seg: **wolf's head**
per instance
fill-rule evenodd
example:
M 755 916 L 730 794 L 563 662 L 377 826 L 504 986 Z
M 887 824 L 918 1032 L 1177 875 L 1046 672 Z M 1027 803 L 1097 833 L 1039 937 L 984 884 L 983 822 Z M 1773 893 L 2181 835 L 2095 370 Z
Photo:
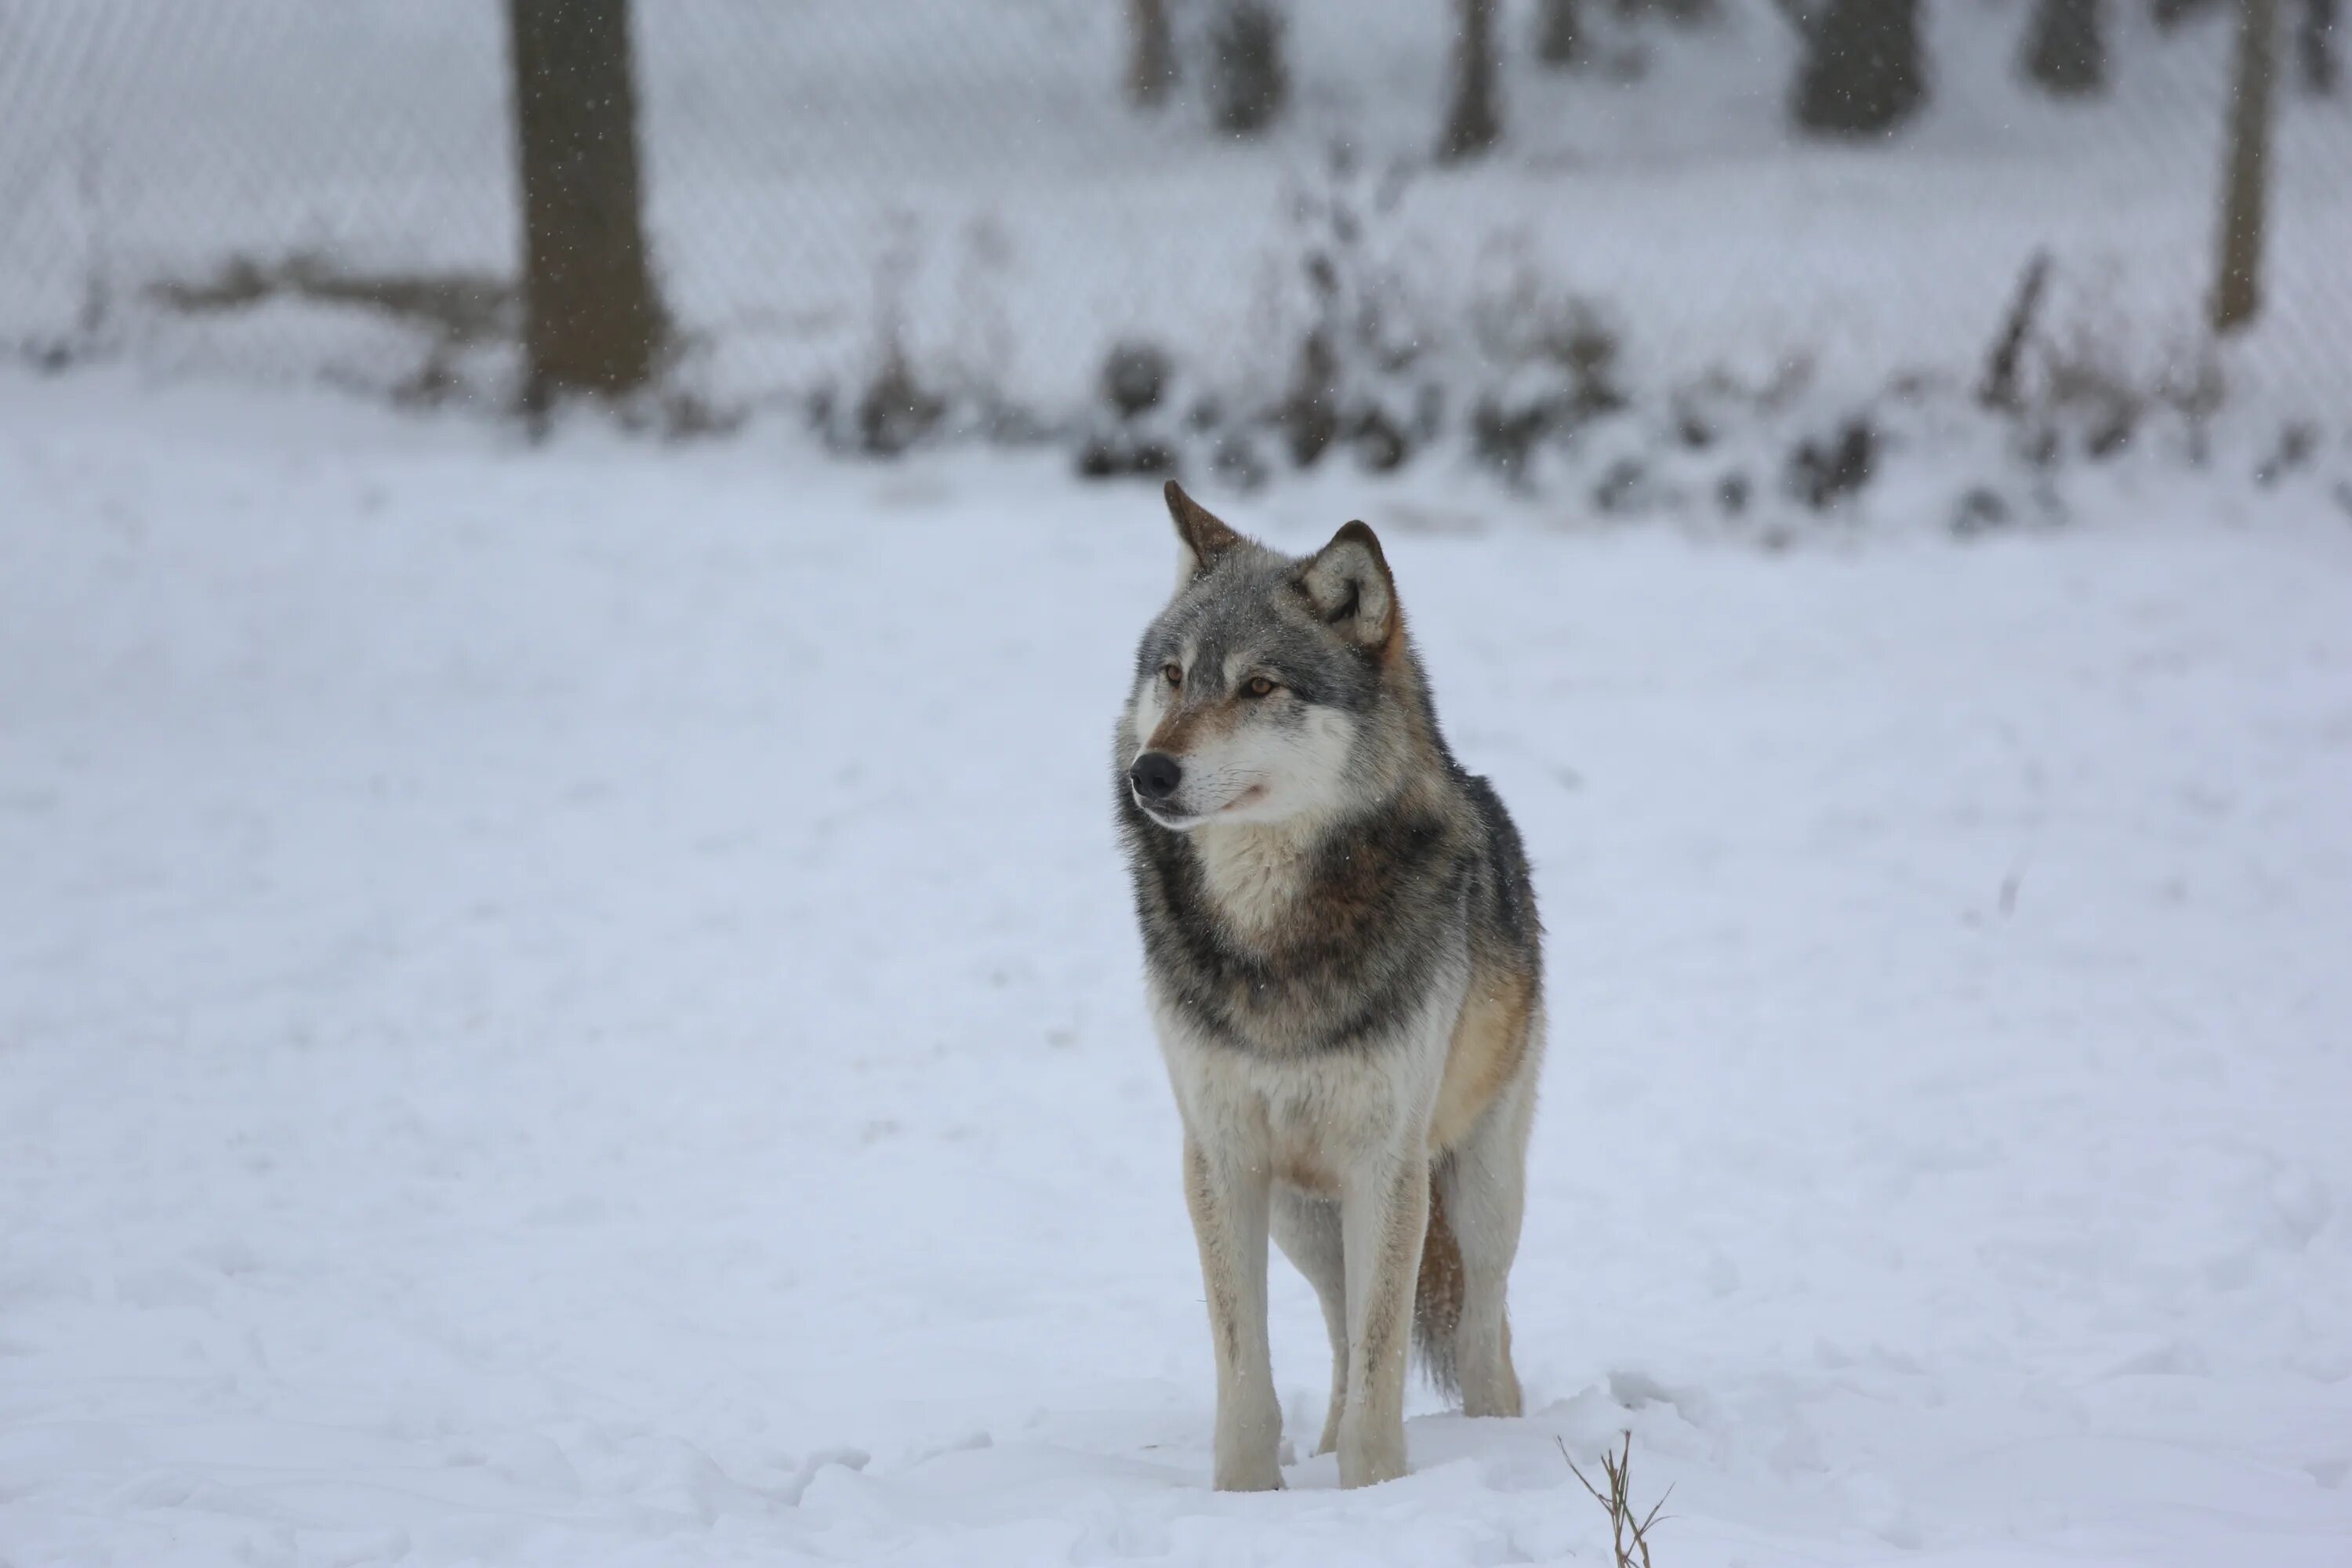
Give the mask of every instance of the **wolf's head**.
M 1425 696 L 1406 640 L 1391 575 L 1373 531 L 1359 521 L 1347 523 L 1322 549 L 1305 558 L 1286 557 L 1238 534 L 1170 482 L 1165 494 L 1181 543 L 1176 595 L 1141 637 L 1120 741 L 1126 786 L 1138 808 L 1164 827 L 1185 831 L 1208 823 L 1266 823 L 1340 815 L 1374 804 L 1393 787 L 1407 745 L 1427 731 Z

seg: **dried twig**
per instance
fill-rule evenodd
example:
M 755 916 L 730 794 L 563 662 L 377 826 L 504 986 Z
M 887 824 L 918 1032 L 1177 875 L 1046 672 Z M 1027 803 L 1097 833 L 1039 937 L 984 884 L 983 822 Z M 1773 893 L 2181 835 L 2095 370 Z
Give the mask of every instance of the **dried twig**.
M 1990 358 L 1978 396 L 1980 406 L 1998 412 L 2016 412 L 2023 401 L 2019 378 L 2024 348 L 2033 331 L 2051 268 L 2051 256 L 2047 250 L 2037 250 L 2028 262 Z
M 1636 1518 L 1630 1496 L 1630 1432 L 1626 1432 L 1618 1453 L 1602 1452 L 1601 1460 L 1607 1489 L 1594 1486 L 1569 1454 L 1563 1439 L 1555 1439 L 1572 1474 L 1610 1516 L 1612 1542 L 1615 1568 L 1653 1568 L 1647 1533 L 1661 1518 L 1661 1510 L 1672 1489 L 1671 1485 L 1648 1512 Z

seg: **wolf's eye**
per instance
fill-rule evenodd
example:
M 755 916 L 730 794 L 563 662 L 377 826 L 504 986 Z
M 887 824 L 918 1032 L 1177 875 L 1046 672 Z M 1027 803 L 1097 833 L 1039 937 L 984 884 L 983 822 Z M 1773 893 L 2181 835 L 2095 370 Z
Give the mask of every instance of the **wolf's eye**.
M 1182 679 L 1181 667 L 1172 661 L 1161 666 L 1160 674 L 1164 681 L 1171 687 L 1181 686 Z
M 1255 699 L 1261 699 L 1271 695 L 1277 689 L 1276 682 L 1263 675 L 1250 679 L 1243 687 L 1244 695 Z

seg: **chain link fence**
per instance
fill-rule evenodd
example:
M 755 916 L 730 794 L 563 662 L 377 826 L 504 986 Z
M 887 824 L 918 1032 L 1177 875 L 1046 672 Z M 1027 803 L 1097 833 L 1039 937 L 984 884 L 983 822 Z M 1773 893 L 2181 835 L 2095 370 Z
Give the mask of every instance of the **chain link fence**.
M 2113 0 L 2099 7 L 2099 79 L 2063 94 L 2029 78 L 2038 0 L 1923 0 L 1924 107 L 1887 134 L 1825 141 L 1791 123 L 1800 0 L 1585 0 L 1572 63 L 1541 58 L 1559 4 L 1502 5 L 1496 17 L 1497 142 L 1479 158 L 1438 161 L 1458 8 L 1445 0 L 1290 0 L 1276 8 L 1286 96 L 1262 132 L 1236 139 L 1216 126 L 1203 41 L 1220 0 L 1168 0 L 1174 79 L 1153 108 L 1133 100 L 1138 5 L 1100 0 L 637 0 L 634 13 L 647 230 L 681 382 L 716 409 L 847 409 L 893 374 L 900 396 L 1007 431 L 1065 426 L 1099 406 L 1107 363 L 1179 379 L 1195 414 L 1295 387 L 1303 347 L 1342 301 L 1375 351 L 1507 391 L 1516 342 L 1603 335 L 1606 378 L 1631 397 L 1727 382 L 1766 388 L 1792 371 L 1843 396 L 1910 377 L 1976 377 L 2035 253 L 2051 257 L 2045 331 L 2089 344 L 2153 383 L 2197 342 L 2212 279 L 2234 26 L 2231 0 Z M 520 232 L 504 10 L 495 0 L 0 0 L 0 342 L 45 364 L 110 356 L 179 372 L 334 380 L 404 395 L 507 396 L 516 376 Z M 2283 0 L 2263 313 L 2230 363 L 2232 395 L 2336 419 L 2352 400 L 2352 96 L 2305 58 L 2334 7 Z

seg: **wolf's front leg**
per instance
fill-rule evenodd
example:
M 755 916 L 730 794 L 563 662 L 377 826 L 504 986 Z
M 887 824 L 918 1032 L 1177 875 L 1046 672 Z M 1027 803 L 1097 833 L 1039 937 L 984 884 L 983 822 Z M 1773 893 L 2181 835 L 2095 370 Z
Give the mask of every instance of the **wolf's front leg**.
M 1342 1487 L 1360 1487 L 1396 1479 L 1406 1473 L 1406 1453 L 1402 1413 L 1414 1294 L 1428 1212 L 1430 1176 L 1426 1152 L 1416 1147 L 1407 1152 L 1384 1153 L 1347 1175 L 1341 1203 L 1349 1325 L 1349 1390 L 1339 1430 L 1339 1463 Z
M 1201 1258 L 1217 1373 L 1217 1407 L 1214 1439 L 1214 1486 L 1221 1490 L 1269 1490 L 1282 1487 L 1278 1458 L 1281 1417 L 1271 1373 L 1266 1300 L 1270 1178 L 1264 1156 L 1244 1159 L 1186 1138 L 1185 1188 Z

